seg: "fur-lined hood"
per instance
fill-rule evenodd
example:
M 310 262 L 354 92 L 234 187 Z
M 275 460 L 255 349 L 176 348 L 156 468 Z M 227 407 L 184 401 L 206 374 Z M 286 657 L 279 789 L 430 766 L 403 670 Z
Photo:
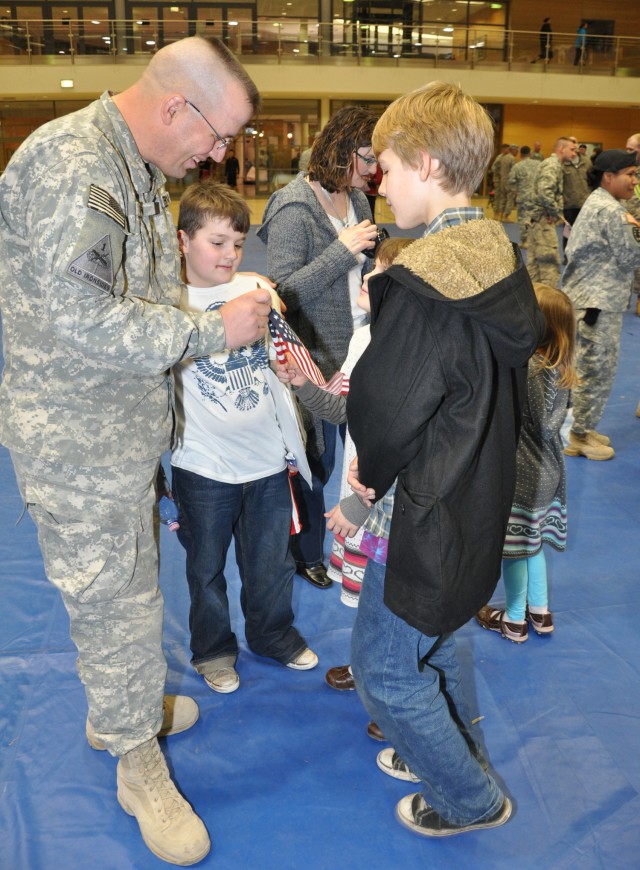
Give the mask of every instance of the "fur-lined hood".
M 400 292 L 405 288 L 437 304 L 450 305 L 482 323 L 495 355 L 502 363 L 517 367 L 525 364 L 531 353 L 530 298 L 521 299 L 523 285 L 530 289 L 530 281 L 518 250 L 509 240 L 501 224 L 490 219 L 469 221 L 416 241 L 402 252 L 387 271 L 371 280 L 370 291 L 373 325 L 386 292 Z

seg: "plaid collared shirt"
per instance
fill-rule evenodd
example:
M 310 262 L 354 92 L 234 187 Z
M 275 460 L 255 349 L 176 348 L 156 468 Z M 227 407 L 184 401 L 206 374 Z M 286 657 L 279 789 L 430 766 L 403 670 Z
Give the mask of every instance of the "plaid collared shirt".
M 374 505 L 364 525 L 364 532 L 361 549 L 371 559 L 382 564 L 386 564 L 387 547 L 385 543 L 389 538 L 396 486 L 395 481 L 387 494 Z M 447 208 L 435 218 L 426 228 L 423 237 L 427 237 L 447 228 L 453 227 L 472 220 L 484 219 L 484 209 L 477 207 Z

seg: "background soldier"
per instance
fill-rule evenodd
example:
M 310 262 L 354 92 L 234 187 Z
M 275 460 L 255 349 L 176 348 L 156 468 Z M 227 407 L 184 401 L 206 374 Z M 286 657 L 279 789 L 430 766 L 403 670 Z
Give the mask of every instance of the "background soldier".
M 547 284 L 552 287 L 558 287 L 560 276 L 560 258 L 556 225 L 559 220 L 565 223 L 563 215 L 563 162 L 574 158 L 577 148 L 576 143 L 568 137 L 561 137 L 555 142 L 554 153 L 540 164 L 540 170 L 535 181 L 535 201 L 532 210 L 532 218 L 528 240 L 528 255 L 527 268 L 532 280 Z
M 161 647 L 163 618 L 153 520 L 154 482 L 160 456 L 168 449 L 172 423 L 170 367 L 179 360 L 249 343 L 263 333 L 269 309 L 269 291 L 253 291 L 210 314 L 181 313 L 177 236 L 169 210 L 164 176 L 182 177 L 209 156 L 220 163 L 231 138 L 251 118 L 259 102 L 254 83 L 222 43 L 194 37 L 171 44 L 154 55 L 137 83 L 115 97 L 106 92 L 88 107 L 39 127 L 18 150 L 0 180 L 0 301 L 4 331 L 5 368 L 1 389 L 0 441 L 10 449 L 20 491 L 37 528 L 47 576 L 60 591 L 68 613 L 89 709 L 87 736 L 91 745 L 117 755 L 118 799 L 125 811 L 136 818 L 147 846 L 165 862 L 191 865 L 205 856 L 211 847 L 205 826 L 175 788 L 155 736 L 187 729 L 199 717 L 196 703 L 187 697 L 163 700 L 167 665 Z
M 508 192 L 506 186 L 506 180 L 508 177 L 508 172 L 503 178 L 502 167 L 503 160 L 509 153 L 509 144 L 502 144 L 500 153 L 495 159 L 492 165 L 492 170 L 494 194 L 493 206 L 494 216 L 495 220 L 503 220 Z
M 640 222 L 640 184 L 637 184 L 634 190 L 634 195 L 625 203 L 628 210 L 637 221 Z M 640 164 L 640 132 L 629 137 L 626 144 L 626 151 L 636 153 L 636 164 Z M 640 270 L 636 269 L 634 272 L 634 278 L 633 291 L 636 295 L 636 315 L 640 316 Z M 638 416 L 640 416 L 640 404 L 638 407 Z
M 565 452 L 572 456 L 583 456 L 592 460 L 609 460 L 615 455 L 609 437 L 595 430 L 603 415 L 617 370 L 620 340 L 624 313 L 629 305 L 632 271 L 640 266 L 640 227 L 626 209 L 637 181 L 636 154 L 617 149 L 602 152 L 594 161 L 590 174 L 591 186 L 595 188 L 584 205 L 573 228 L 567 248 L 568 261 L 564 277 L 564 289 L 574 305 L 577 324 L 576 367 L 579 383 L 573 390 L 573 405 L 574 419 Z
M 535 197 L 535 181 L 540 167 L 539 163 L 531 159 L 531 149 L 527 145 L 520 149 L 521 161 L 513 166 L 509 174 L 508 182 L 510 189 L 515 197 L 517 212 L 517 217 L 520 229 L 520 248 L 527 248 L 527 239 Z
M 563 213 L 565 220 L 569 225 L 573 226 L 581 208 L 591 192 L 588 184 L 587 175 L 588 171 L 591 167 L 591 161 L 586 156 L 582 155 L 578 149 L 574 158 L 564 161 L 562 165 L 563 173 Z M 568 236 L 563 233 L 563 248 L 567 248 Z M 572 141 L 578 146 L 577 140 L 571 136 Z

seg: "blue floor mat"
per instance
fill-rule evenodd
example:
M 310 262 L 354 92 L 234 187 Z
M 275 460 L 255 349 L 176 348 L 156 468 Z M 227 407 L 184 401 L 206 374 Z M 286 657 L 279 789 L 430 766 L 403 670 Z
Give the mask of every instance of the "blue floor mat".
M 212 852 L 199 866 L 221 870 L 506 870 L 514 867 L 553 870 L 635 870 L 640 864 L 640 633 L 638 629 L 640 420 L 634 414 L 640 395 L 640 317 L 625 315 L 619 373 L 601 427 L 612 439 L 617 457 L 609 463 L 568 458 L 569 542 L 566 554 L 547 551 L 556 633 L 517 646 L 470 622 L 457 633 L 471 711 L 497 777 L 515 804 L 514 818 L 504 827 L 442 840 L 427 841 L 401 828 L 394 819 L 395 803 L 414 788 L 381 774 L 374 761 L 381 746 L 366 735 L 367 716 L 354 692 L 338 693 L 324 684 L 325 669 L 348 662 L 353 610 L 341 605 L 338 587 L 320 591 L 298 578 L 294 588 L 295 621 L 321 659 L 316 671 L 296 672 L 250 654 L 243 643 L 238 664 L 242 687 L 231 696 L 212 693 L 190 667 L 187 632 L 188 597 L 183 553 L 175 535 L 161 527 L 161 585 L 165 598 L 165 649 L 169 665 L 168 690 L 192 694 L 200 706 L 200 721 L 189 731 L 163 742 L 180 788 L 204 820 L 212 837 Z M 167 867 L 144 847 L 134 820 L 123 812 L 115 799 L 115 759 L 89 748 L 83 735 L 87 704 L 77 675 L 65 608 L 44 576 L 34 527 L 27 515 L 16 525 L 22 510 L 8 453 L 0 450 L 0 867 L 9 870 L 123 870 Z M 234 628 L 243 639 L 237 572 L 230 557 L 229 580 Z M 257 240 L 248 239 L 245 268 L 265 271 L 264 251 Z M 326 494 L 329 506 L 336 501 L 340 462 Z

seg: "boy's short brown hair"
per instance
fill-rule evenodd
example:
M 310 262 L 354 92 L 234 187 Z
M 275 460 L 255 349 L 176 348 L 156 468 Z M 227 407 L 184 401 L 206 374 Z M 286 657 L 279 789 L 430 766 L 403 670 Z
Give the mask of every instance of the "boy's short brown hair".
M 187 188 L 180 199 L 178 221 L 178 230 L 184 231 L 189 238 L 193 238 L 196 232 L 209 220 L 228 220 L 234 231 L 245 234 L 249 232 L 250 226 L 250 209 L 239 193 L 226 185 L 210 180 L 193 183 Z
M 378 155 L 388 147 L 397 154 L 405 165 L 417 168 L 420 164 L 420 152 L 424 151 L 441 162 L 437 176 L 443 190 L 451 194 L 464 193 L 471 195 L 478 187 L 494 151 L 494 124 L 488 113 L 478 102 L 454 85 L 437 81 L 410 92 L 394 101 L 386 110 L 376 125 L 372 140 L 374 152 Z

